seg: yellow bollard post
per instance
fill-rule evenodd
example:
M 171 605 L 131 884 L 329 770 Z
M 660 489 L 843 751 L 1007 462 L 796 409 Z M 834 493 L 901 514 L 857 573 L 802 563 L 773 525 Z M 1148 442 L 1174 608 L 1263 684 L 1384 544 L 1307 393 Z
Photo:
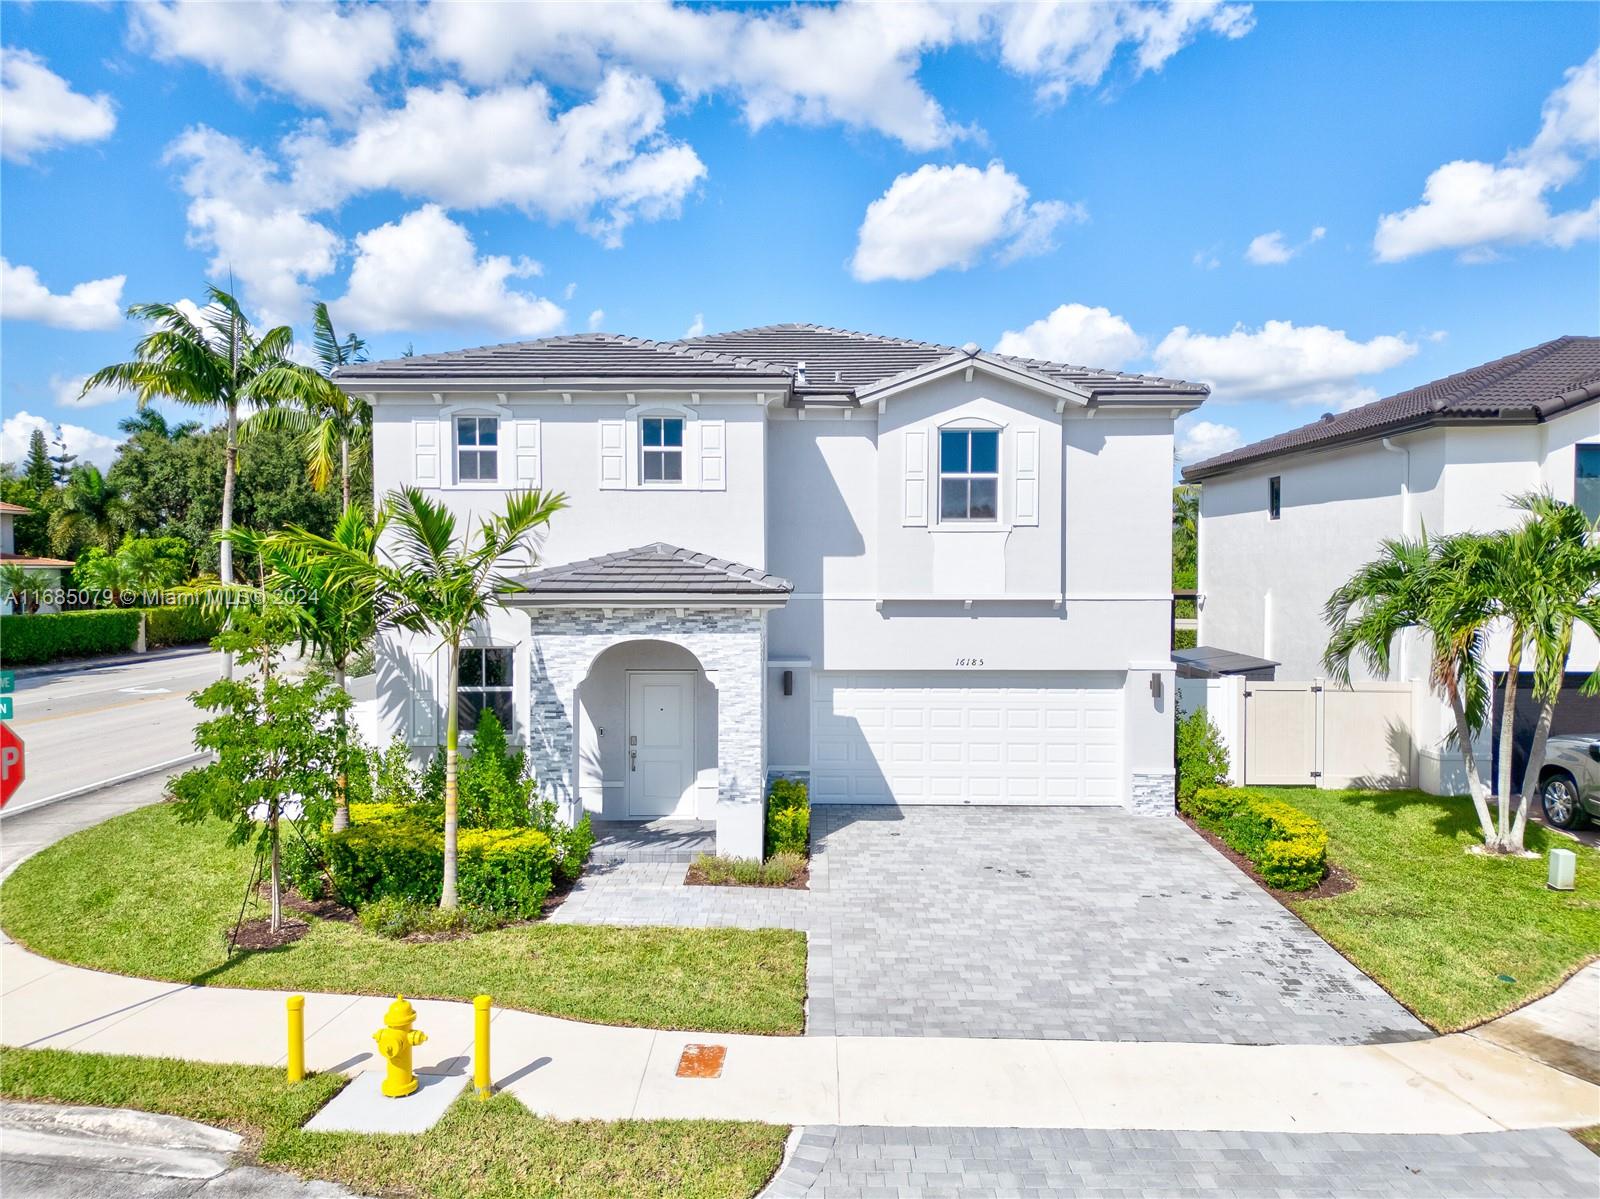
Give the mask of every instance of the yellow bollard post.
M 287 1041 L 287 1080 L 291 1085 L 302 1081 L 305 1076 L 304 1028 L 304 1008 L 305 1000 L 303 995 L 290 995 L 286 1001 L 288 1030 Z
M 491 1086 L 490 1049 L 489 1033 L 491 997 L 485 994 L 474 998 L 475 1022 L 474 1084 L 480 1101 L 490 1098 Z

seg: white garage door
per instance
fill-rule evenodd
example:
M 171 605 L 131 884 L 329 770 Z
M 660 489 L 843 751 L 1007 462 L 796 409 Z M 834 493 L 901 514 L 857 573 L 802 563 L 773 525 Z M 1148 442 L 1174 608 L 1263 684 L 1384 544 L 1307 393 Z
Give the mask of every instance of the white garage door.
M 1084 673 L 944 674 L 916 672 L 868 674 L 820 673 L 813 678 L 810 797 L 817 803 L 986 804 L 1121 804 L 1122 680 L 1121 675 Z

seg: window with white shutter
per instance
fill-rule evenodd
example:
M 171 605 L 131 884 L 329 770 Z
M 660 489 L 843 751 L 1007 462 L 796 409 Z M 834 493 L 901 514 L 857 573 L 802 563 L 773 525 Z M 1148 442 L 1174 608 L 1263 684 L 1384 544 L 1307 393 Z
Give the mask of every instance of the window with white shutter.
M 1014 475 L 1015 499 L 1013 513 L 1013 524 L 1021 526 L 1037 526 L 1039 522 L 1040 499 L 1039 486 L 1039 431 L 1035 428 L 1021 428 L 1015 432 L 1014 456 L 1015 460 Z
M 439 422 L 431 417 L 412 421 L 414 439 L 414 461 L 413 482 L 420 487 L 437 487 L 440 483 L 440 463 Z
M 600 456 L 600 489 L 624 489 L 628 483 L 626 467 L 628 457 L 626 443 L 627 422 L 620 420 L 601 420 L 599 424 Z
M 541 484 L 541 423 L 536 419 L 521 418 L 516 421 L 516 479 L 518 487 L 526 489 L 538 488 Z
M 700 485 L 703 490 L 726 490 L 726 471 L 725 422 L 721 420 L 702 420 L 697 423 L 700 442 Z
M 903 526 L 926 526 L 928 522 L 928 469 L 927 434 L 925 430 L 908 430 L 903 435 Z

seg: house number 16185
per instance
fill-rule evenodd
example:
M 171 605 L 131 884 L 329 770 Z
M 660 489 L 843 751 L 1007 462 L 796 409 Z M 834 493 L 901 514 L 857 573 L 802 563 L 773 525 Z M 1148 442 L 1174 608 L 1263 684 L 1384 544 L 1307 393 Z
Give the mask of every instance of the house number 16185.
M 955 665 L 959 667 L 982 667 L 984 664 L 984 659 L 980 658 L 956 658 Z

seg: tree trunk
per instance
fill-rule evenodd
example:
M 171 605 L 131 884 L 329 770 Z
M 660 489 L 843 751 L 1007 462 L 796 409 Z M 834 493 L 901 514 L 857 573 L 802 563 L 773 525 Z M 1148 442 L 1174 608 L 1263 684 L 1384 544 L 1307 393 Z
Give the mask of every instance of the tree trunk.
M 270 930 L 275 934 L 281 930 L 282 915 L 280 871 L 280 852 L 279 817 L 275 812 L 269 820 L 270 852 Z
M 347 711 L 342 710 L 338 713 L 336 734 L 339 756 L 335 795 L 335 810 L 332 821 L 332 831 L 336 833 L 344 830 L 349 826 L 348 777 L 346 760 L 347 744 Z M 346 691 L 346 672 L 342 663 L 335 671 L 335 680 L 341 691 Z
M 342 512 L 348 512 L 351 504 L 349 451 L 350 447 L 348 435 L 341 435 L 340 443 L 341 457 L 341 476 Z
M 1498 842 L 1495 848 L 1503 853 L 1511 848 L 1510 814 L 1512 755 L 1515 706 L 1523 645 L 1523 629 L 1513 625 L 1509 641 L 1506 676 L 1502 710 L 1497 778 L 1498 822 Z
M 443 883 L 440 906 L 444 909 L 457 908 L 458 761 L 459 721 L 457 694 L 459 674 L 459 638 L 449 643 L 448 682 L 444 698 L 447 706 L 444 799 L 445 806 L 443 839 L 444 843 Z
M 1485 845 L 1493 845 L 1496 840 L 1496 832 L 1490 812 L 1482 779 L 1479 772 L 1458 680 L 1453 674 L 1447 683 L 1446 690 L 1455 723 L 1458 742 L 1462 748 L 1464 769 L 1467 775 L 1469 791 L 1480 826 Z
M 225 464 L 221 517 L 221 530 L 223 534 L 219 554 L 219 576 L 224 586 L 233 583 L 233 545 L 227 536 L 233 528 L 233 508 L 236 482 L 238 447 L 237 435 L 238 423 L 237 403 L 230 398 L 226 405 L 227 418 L 226 423 Z M 224 669 L 226 678 L 233 678 L 234 657 L 229 651 L 225 656 Z
M 1569 620 L 1565 625 L 1558 646 L 1559 660 L 1556 664 L 1559 668 L 1554 674 L 1558 693 L 1544 697 L 1525 765 L 1517 814 L 1512 833 L 1512 846 L 1519 851 L 1525 848 L 1525 831 L 1531 792 L 1539 791 L 1539 777 L 1543 768 L 1547 743 L 1560 685 L 1570 653 L 1574 625 Z

